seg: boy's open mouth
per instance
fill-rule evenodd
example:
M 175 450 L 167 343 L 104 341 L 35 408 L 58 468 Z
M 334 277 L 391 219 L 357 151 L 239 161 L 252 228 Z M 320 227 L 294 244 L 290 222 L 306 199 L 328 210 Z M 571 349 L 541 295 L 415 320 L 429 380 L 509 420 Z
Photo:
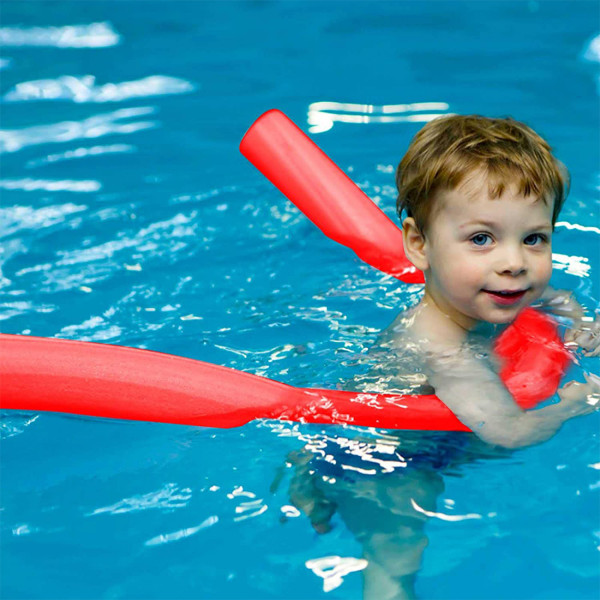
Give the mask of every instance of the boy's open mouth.
M 504 305 L 511 305 L 517 303 L 524 295 L 527 291 L 527 289 L 515 290 L 488 290 L 484 289 L 483 291 L 491 297 L 496 303 Z

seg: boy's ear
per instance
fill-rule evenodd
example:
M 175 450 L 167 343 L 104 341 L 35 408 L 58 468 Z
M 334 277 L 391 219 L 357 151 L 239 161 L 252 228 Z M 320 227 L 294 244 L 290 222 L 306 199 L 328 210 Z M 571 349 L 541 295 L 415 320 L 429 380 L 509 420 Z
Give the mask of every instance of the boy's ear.
M 426 253 L 426 242 L 425 237 L 416 224 L 415 220 L 411 217 L 407 217 L 402 224 L 403 241 L 405 253 L 407 257 L 413 265 L 422 271 L 426 271 L 429 265 Z

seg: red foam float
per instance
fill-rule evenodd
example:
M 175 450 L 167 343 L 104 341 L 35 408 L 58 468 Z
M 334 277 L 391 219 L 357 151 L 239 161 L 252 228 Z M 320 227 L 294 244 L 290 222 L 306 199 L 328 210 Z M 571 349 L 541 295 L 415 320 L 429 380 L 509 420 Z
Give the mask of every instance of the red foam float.
M 408 395 L 378 394 L 293 387 L 276 381 L 213 364 L 151 351 L 96 343 L 0 334 L 0 408 L 68 413 L 120 419 L 138 420 L 226 428 L 243 425 L 254 419 L 261 418 L 329 424 L 348 424 L 395 429 L 469 431 L 435 395 Z M 522 328 L 507 329 L 499 339 L 498 351 L 506 364 L 502 374 L 505 384 L 522 407 L 529 408 L 553 393 L 568 362 L 568 356 L 549 317 L 528 308 L 523 313 Z M 540 356 L 545 361 L 540 372 Z
M 299 388 L 240 371 L 199 361 L 151 351 L 96 343 L 0 334 L 0 408 L 71 413 L 91 416 L 226 428 L 240 426 L 256 418 L 281 419 L 314 423 L 341 423 L 399 429 L 468 430 L 436 396 L 404 396 Z
M 281 191 L 316 225 L 331 239 L 352 249 L 363 261 L 407 283 L 424 283 L 423 273 L 410 263 L 405 256 L 401 231 L 339 167 L 282 112 L 274 109 L 267 112 L 257 119 L 244 136 L 240 144 L 240 152 Z
M 0 334 L 0 409 L 62 412 L 103 417 L 228 428 L 241 425 L 257 418 L 281 419 L 315 423 L 360 425 L 394 429 L 469 431 L 436 396 L 389 395 L 292 387 L 275 381 L 212 364 L 150 351 L 103 344 Z M 422 282 L 422 273 L 409 263 L 404 255 L 401 232 L 327 156 L 279 111 L 268 111 L 250 128 L 241 143 L 241 151 L 318 226 L 332 239 L 353 249 L 365 262 L 406 282 Z M 497 340 L 496 351 L 503 363 L 501 378 L 517 402 L 524 408 L 529 408 L 554 394 L 570 360 L 551 318 L 532 309 L 525 309 Z

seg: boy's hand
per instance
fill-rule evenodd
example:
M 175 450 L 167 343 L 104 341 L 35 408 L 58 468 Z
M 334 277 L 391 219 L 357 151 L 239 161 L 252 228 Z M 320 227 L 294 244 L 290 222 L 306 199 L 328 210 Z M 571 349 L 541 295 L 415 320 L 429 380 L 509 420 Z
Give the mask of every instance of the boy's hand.
M 594 319 L 584 317 L 578 321 L 574 327 L 566 332 L 565 337 L 565 342 L 569 345 L 575 345 L 582 349 L 585 356 L 594 357 L 600 355 L 600 315 L 596 315 Z
M 558 290 L 551 288 L 547 288 L 542 297 L 541 300 L 547 312 L 559 316 L 566 317 L 575 321 L 580 320 L 584 315 L 584 311 L 582 307 L 571 292 L 564 290 Z
M 571 381 L 557 391 L 561 401 L 561 405 L 565 405 L 572 412 L 572 416 L 582 416 L 593 412 L 600 409 L 600 378 L 592 374 L 584 374 L 586 383 L 575 381 Z

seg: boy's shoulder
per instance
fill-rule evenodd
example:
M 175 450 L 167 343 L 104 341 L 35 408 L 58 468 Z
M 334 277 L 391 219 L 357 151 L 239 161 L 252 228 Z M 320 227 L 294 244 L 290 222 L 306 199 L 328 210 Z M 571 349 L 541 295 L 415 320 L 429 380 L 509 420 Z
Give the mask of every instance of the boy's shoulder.
M 429 385 L 424 370 L 424 348 L 413 335 L 411 330 L 412 318 L 412 309 L 398 315 L 390 325 L 379 334 L 375 342 L 361 360 L 367 367 L 366 371 L 357 375 L 345 385 L 346 389 L 360 390 L 383 393 L 428 394 L 434 393 Z

